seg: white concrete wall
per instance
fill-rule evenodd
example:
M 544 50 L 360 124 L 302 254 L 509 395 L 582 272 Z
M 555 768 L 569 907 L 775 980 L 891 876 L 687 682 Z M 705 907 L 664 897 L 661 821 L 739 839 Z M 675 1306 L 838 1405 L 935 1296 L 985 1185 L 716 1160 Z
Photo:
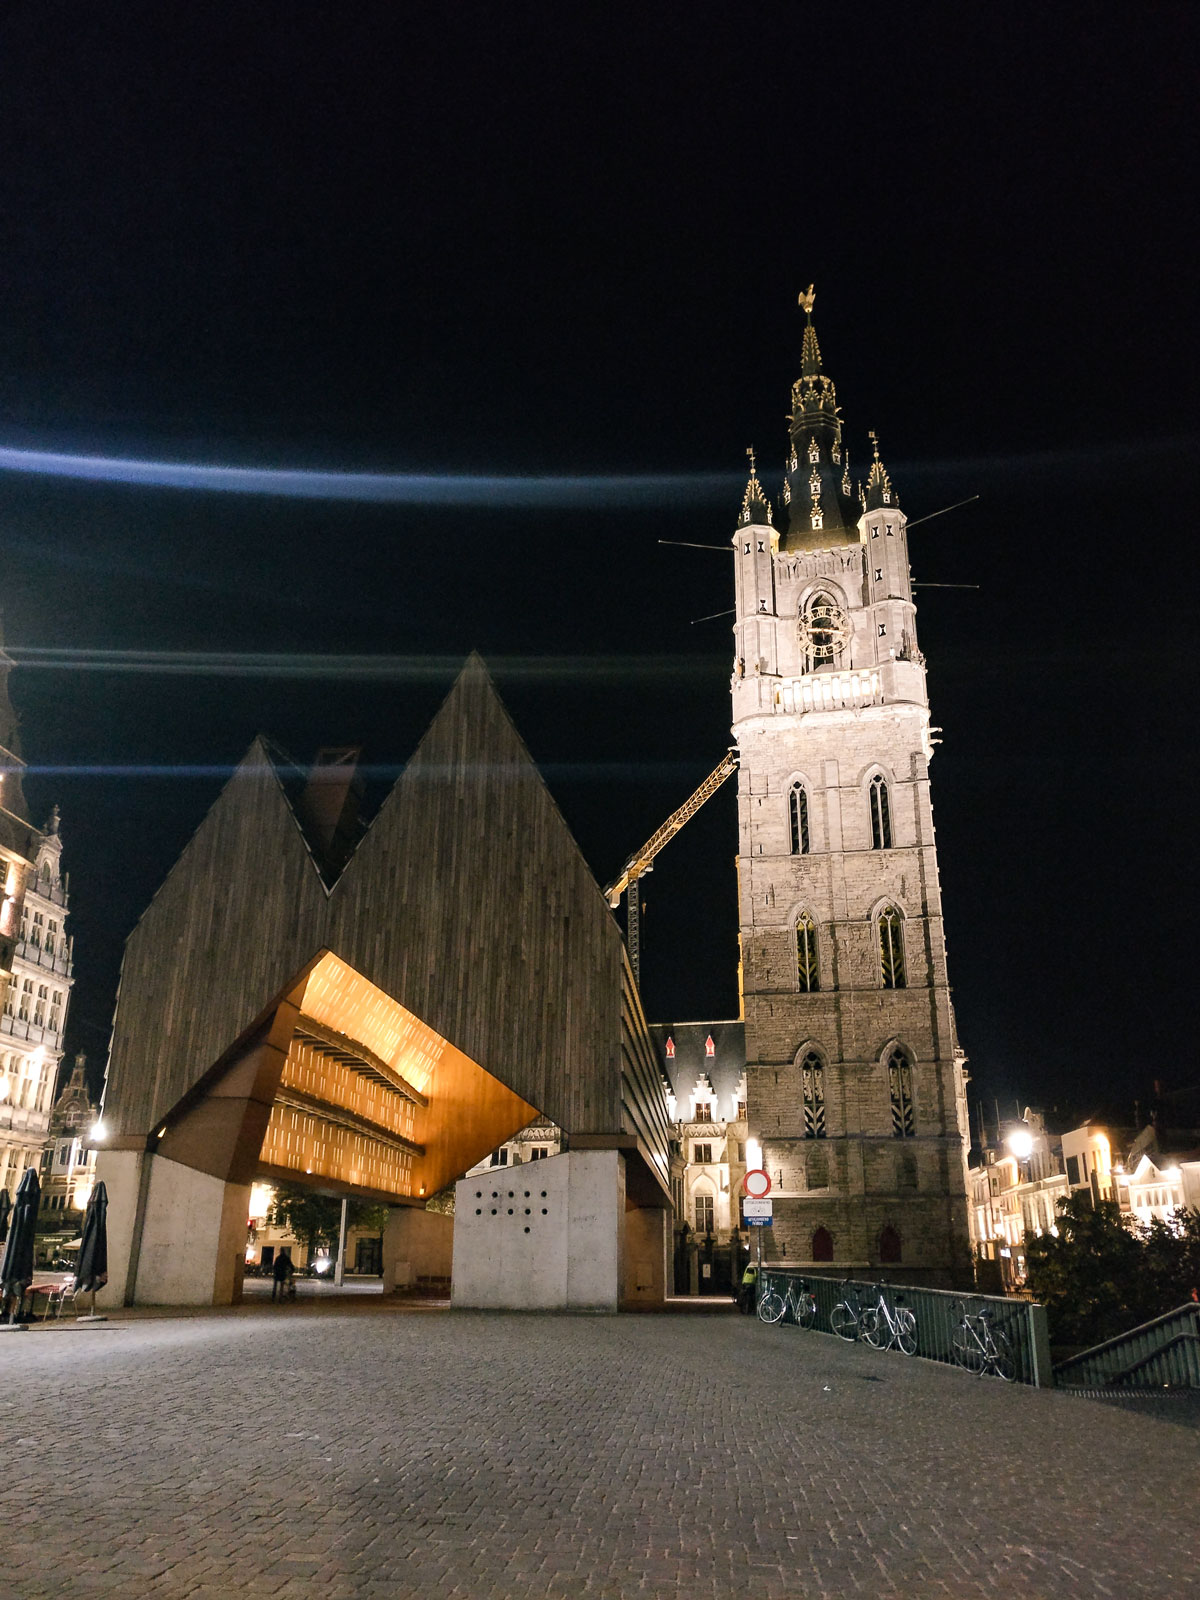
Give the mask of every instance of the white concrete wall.
M 616 1312 L 620 1294 L 624 1199 L 623 1169 L 618 1151 L 573 1152 L 461 1180 L 456 1187 L 452 1290 L 454 1307 L 497 1309 L 580 1309 Z
M 135 1304 L 199 1305 L 228 1304 L 240 1297 L 241 1273 L 245 1247 L 251 1185 L 235 1185 L 158 1156 L 151 1156 L 152 1166 L 134 1298 Z

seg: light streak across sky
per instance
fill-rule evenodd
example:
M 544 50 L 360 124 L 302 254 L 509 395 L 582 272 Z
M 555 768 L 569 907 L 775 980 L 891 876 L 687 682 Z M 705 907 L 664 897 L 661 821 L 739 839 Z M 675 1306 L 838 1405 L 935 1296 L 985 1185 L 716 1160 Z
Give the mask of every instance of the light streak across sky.
M 212 651 L 177 651 L 40 647 L 10 647 L 6 653 L 22 669 L 169 675 L 222 676 L 265 678 L 450 683 L 465 664 L 461 655 L 419 655 Z M 699 655 L 517 656 L 489 654 L 484 663 L 489 672 L 503 681 L 595 682 L 636 679 L 692 679 L 704 671 L 728 672 L 727 662 Z
M 745 483 L 741 472 L 523 475 L 410 472 L 372 473 L 272 467 L 242 467 L 0 446 L 0 472 L 135 487 L 151 487 L 314 500 L 443 507 L 488 507 L 504 510 L 650 508 L 673 502 L 700 504 L 727 498 Z M 1127 473 L 1130 467 L 1155 470 L 1166 458 L 1195 455 L 1195 438 L 1117 442 L 1089 447 L 929 461 L 888 461 L 896 481 L 957 478 L 985 479 L 1030 474 Z
M 71 779 L 132 779 L 228 781 L 236 777 L 254 779 L 269 776 L 281 778 L 302 776 L 307 769 L 292 765 L 281 756 L 279 766 L 267 766 L 249 761 L 241 763 L 33 763 L 21 768 L 23 777 Z M 703 763 L 677 761 L 631 762 L 601 761 L 538 762 L 536 770 L 548 783 L 634 783 L 659 782 L 696 783 L 702 775 Z M 355 769 L 367 780 L 394 782 L 407 769 L 404 763 L 363 763 Z M 461 766 L 441 768 L 425 765 L 420 769 L 423 782 L 458 778 L 464 770 Z M 507 769 L 515 779 L 524 780 L 531 770 L 524 762 Z M 492 775 L 505 769 L 493 766 L 484 770 Z
M 728 494 L 739 479 L 736 474 L 498 475 L 412 473 L 372 473 L 221 466 L 0 447 L 0 471 L 112 484 L 331 501 L 517 509 L 657 506 L 672 499 L 706 500 L 715 494 Z

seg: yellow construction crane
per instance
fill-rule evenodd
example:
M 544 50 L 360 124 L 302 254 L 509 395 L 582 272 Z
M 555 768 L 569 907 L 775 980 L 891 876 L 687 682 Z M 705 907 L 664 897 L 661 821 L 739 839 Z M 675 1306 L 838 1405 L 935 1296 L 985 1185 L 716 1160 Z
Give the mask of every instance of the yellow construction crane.
M 662 849 L 738 768 L 737 753 L 731 749 L 714 770 L 697 789 L 627 861 L 620 875 L 605 891 L 610 906 L 616 909 L 623 893 L 627 893 L 626 939 L 630 962 L 636 981 L 640 982 L 640 914 L 639 897 L 636 885 L 641 876 L 650 871 L 655 858 Z

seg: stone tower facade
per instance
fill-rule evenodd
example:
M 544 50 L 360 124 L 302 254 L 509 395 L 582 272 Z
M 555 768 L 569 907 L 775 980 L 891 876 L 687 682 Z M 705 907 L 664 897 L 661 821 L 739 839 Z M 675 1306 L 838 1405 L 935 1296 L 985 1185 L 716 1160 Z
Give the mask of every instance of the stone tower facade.
M 966 1114 L 964 1057 L 958 1048 L 947 971 L 929 780 L 934 743 L 909 570 L 905 519 L 877 448 L 864 487 L 852 483 L 833 382 L 823 373 L 809 291 L 800 378 L 794 386 L 783 498 L 788 527 L 780 530 L 753 465 L 735 535 L 736 605 L 732 732 L 739 751 L 739 890 L 750 1159 L 757 1155 L 773 1181 L 774 1222 L 764 1242 L 766 1258 L 940 1284 L 970 1280 L 965 1191 Z

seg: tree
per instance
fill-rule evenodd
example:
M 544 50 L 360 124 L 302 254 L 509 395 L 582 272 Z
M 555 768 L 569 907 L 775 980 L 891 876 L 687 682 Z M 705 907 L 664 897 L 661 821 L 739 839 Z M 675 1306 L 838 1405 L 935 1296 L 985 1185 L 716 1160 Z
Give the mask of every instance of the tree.
M 1114 1202 L 1093 1203 L 1089 1193 L 1081 1191 L 1059 1202 L 1057 1214 L 1058 1236 L 1044 1235 L 1026 1243 L 1028 1283 L 1035 1298 L 1045 1304 L 1052 1341 L 1064 1345 L 1090 1345 L 1115 1336 L 1185 1302 L 1200 1283 L 1200 1211 L 1176 1212 L 1170 1224 L 1156 1221 L 1146 1227 L 1128 1223 Z
M 281 1184 L 277 1187 L 267 1216 L 271 1224 L 285 1229 L 306 1246 L 310 1259 L 323 1242 L 335 1251 L 340 1234 L 341 1200 L 297 1185 Z M 347 1209 L 347 1227 L 381 1232 L 386 1224 L 388 1206 L 350 1199 Z

